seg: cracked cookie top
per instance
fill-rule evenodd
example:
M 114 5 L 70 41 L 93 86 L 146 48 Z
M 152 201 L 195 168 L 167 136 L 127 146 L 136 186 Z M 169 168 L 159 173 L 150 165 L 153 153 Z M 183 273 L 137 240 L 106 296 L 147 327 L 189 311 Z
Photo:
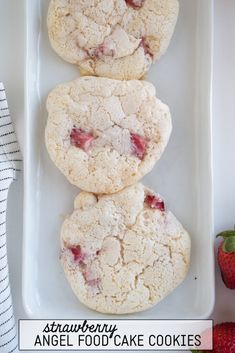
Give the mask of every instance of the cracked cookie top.
M 79 66 L 82 72 L 93 75 L 125 80 L 136 79 L 140 79 L 149 69 L 152 63 L 159 58 L 166 51 L 173 33 L 177 19 L 179 5 L 177 0 L 51 0 L 48 13 L 48 29 L 50 41 L 55 51 L 65 60 Z
M 153 85 L 144 81 L 119 81 L 110 79 L 93 77 L 83 77 L 74 81 L 60 85 L 51 92 L 47 101 L 47 107 L 49 115 L 46 130 L 46 145 L 51 158 L 59 169 L 63 172 L 70 182 L 83 190 L 96 193 L 112 193 L 136 182 L 152 169 L 155 163 L 161 156 L 167 144 L 171 131 L 171 120 L 169 108 L 155 97 L 155 89 Z
M 71 216 L 67 217 L 62 227 L 61 236 L 61 262 L 69 282 L 74 292 L 81 301 L 90 308 L 103 313 L 123 314 L 141 311 L 149 308 L 161 300 L 166 296 L 184 280 L 188 270 L 190 258 L 190 239 L 188 234 L 181 224 L 167 208 L 162 198 L 153 191 L 138 183 L 115 194 L 99 196 L 89 193 L 83 192 L 79 194 L 74 203 L 75 210 Z

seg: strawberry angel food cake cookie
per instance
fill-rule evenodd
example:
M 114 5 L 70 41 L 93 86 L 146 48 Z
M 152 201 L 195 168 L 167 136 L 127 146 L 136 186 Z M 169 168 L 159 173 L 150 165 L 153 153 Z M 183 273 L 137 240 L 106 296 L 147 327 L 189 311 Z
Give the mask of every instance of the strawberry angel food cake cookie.
M 175 289 L 185 278 L 189 267 L 190 257 L 190 238 L 187 232 L 171 212 L 167 210 L 163 200 L 159 195 L 141 184 L 137 183 L 115 194 L 97 196 L 91 193 L 81 192 L 75 200 L 75 209 L 71 216 L 67 217 L 62 227 L 61 236 L 61 262 L 67 278 L 73 291 L 80 301 L 88 307 L 102 313 L 122 314 L 142 311 L 151 307 L 160 301 Z
M 64 0 L 51 0 L 48 15 L 48 31 L 51 44 L 55 51 L 65 60 L 73 64 L 77 64 L 81 71 L 87 74 L 125 80 L 136 79 L 140 79 L 149 69 L 152 63 L 158 59 L 166 50 L 173 34 L 178 15 L 179 5 L 178 0 Z
M 50 157 L 55 164 L 68 179 L 73 184 L 85 191 L 96 193 L 114 193 L 138 181 L 154 167 L 155 163 L 161 156 L 168 142 L 172 127 L 169 108 L 155 97 L 155 89 L 153 85 L 144 81 L 119 81 L 105 78 L 89 77 L 78 78 L 74 81 L 60 85 L 51 92 L 47 100 L 48 120 L 45 135 L 46 144 Z

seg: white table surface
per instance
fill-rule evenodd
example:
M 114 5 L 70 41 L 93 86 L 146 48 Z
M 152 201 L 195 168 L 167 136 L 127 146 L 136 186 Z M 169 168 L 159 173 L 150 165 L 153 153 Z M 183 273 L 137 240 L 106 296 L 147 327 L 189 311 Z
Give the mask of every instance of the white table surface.
M 214 39 L 214 72 L 213 95 L 213 142 L 214 164 L 214 221 L 215 233 L 232 227 L 235 223 L 235 93 L 235 0 L 214 0 L 215 4 Z M 23 65 L 24 49 L 24 31 L 23 0 L 0 0 L 0 80 L 4 82 L 7 89 L 9 103 L 20 145 L 23 146 L 24 91 L 24 69 Z M 23 175 L 10 189 L 7 220 L 8 233 L 8 247 L 11 284 L 16 318 L 25 318 L 25 314 L 22 306 L 21 287 L 22 232 L 23 208 Z M 226 289 L 222 282 L 217 265 L 216 267 L 216 302 L 214 310 L 211 316 L 216 322 L 235 321 L 235 291 Z M 4 40 L 6 31 L 10 37 L 11 41 Z

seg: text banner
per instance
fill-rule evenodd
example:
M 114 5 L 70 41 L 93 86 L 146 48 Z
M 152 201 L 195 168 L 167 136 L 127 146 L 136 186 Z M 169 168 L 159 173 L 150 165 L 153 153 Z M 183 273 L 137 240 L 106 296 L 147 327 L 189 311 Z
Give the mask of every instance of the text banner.
M 210 320 L 19 320 L 19 344 L 20 350 L 54 351 L 58 350 L 62 351 L 85 350 L 98 351 L 105 350 L 126 350 L 139 351 L 148 350 L 156 351 L 163 350 L 197 350 L 201 349 L 212 350 L 212 330 L 213 322 Z

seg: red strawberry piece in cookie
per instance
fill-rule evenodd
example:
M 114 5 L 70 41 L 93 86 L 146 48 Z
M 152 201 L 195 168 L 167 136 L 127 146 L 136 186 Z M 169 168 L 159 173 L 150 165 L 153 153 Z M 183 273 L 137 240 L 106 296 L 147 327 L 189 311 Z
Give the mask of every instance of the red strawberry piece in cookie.
M 82 251 L 80 246 L 79 245 L 77 246 L 73 246 L 68 249 L 71 251 L 71 252 L 73 256 L 74 261 L 77 262 L 81 263 L 83 262 L 85 258 L 85 254 Z
M 153 54 L 150 49 L 150 47 L 145 37 L 143 37 L 142 36 L 141 41 L 139 46 L 143 48 L 144 50 L 145 55 L 149 55 L 152 59 L 153 58 Z
M 157 209 L 163 212 L 165 211 L 165 206 L 164 201 L 160 198 L 154 195 L 147 195 L 145 199 L 145 202 L 149 207 L 153 209 Z
M 137 134 L 131 133 L 131 141 L 133 154 L 134 154 L 141 160 L 143 160 L 146 153 L 147 146 L 148 144 L 147 140 L 143 137 Z
M 100 283 L 100 279 L 99 278 L 95 278 L 97 279 L 87 280 L 86 283 L 87 285 L 93 287 L 98 287 Z
M 107 41 L 106 39 L 101 45 L 96 48 L 94 52 L 94 56 L 98 58 L 103 58 L 101 57 L 108 56 L 113 57 L 115 54 L 115 49 L 113 44 L 112 41 Z
M 136 9 L 140 9 L 143 5 L 145 1 L 146 0 L 125 0 L 127 4 L 128 5 L 133 8 Z
M 88 268 L 87 269 L 83 274 L 86 284 L 91 287 L 99 287 L 100 282 L 101 282 L 100 278 L 96 278 L 92 272 L 90 272 Z
M 79 128 L 74 127 L 71 131 L 70 136 L 71 145 L 76 146 L 74 147 L 80 148 L 87 152 L 91 144 L 91 143 L 94 139 L 93 135 L 90 133 L 88 133 L 83 130 Z

